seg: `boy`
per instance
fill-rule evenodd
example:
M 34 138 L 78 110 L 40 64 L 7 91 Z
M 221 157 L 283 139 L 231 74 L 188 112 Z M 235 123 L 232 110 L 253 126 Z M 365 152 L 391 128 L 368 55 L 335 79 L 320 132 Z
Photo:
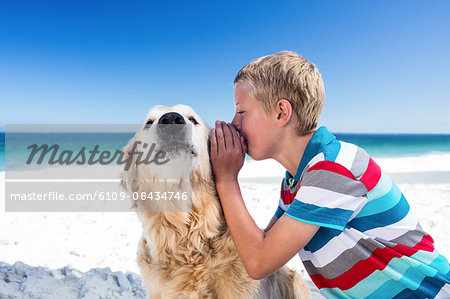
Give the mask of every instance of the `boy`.
M 448 298 L 450 294 L 450 263 L 433 247 L 433 239 L 422 229 L 401 192 L 392 181 L 362 149 L 354 145 L 338 141 L 325 127 L 316 128 L 324 102 L 324 88 L 320 74 L 314 65 L 296 53 L 284 51 L 254 60 L 241 69 L 235 79 L 235 100 L 236 113 L 231 125 L 217 121 L 215 128 L 211 132 L 211 162 L 215 177 L 217 189 L 234 243 L 249 275 L 254 279 L 260 279 L 269 275 L 286 263 L 298 252 L 312 280 L 323 294 L 328 297 L 378 298 L 409 297 Z M 246 153 L 255 160 L 273 158 L 284 166 L 287 170 L 281 186 L 281 197 L 277 211 L 264 232 L 257 227 L 247 210 L 242 199 L 237 178 Z

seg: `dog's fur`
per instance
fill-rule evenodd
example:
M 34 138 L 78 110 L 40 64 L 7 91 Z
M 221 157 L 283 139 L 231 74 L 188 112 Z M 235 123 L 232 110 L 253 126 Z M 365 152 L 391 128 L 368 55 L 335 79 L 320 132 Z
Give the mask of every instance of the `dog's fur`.
M 296 272 L 284 267 L 262 280 L 254 280 L 248 276 L 232 240 L 217 194 L 210 164 L 208 148 L 209 128 L 189 106 L 177 105 L 172 107 L 158 106 L 151 109 L 135 136 L 124 149 L 125 158 L 131 149 L 134 142 L 138 140 L 150 144 L 158 141 L 157 123 L 161 116 L 168 112 L 176 112 L 183 116 L 187 126 L 191 127 L 192 135 L 184 141 L 186 146 L 181 146 L 181 150 L 172 152 L 170 163 L 162 165 L 136 165 L 134 156 L 132 166 L 122 174 L 122 185 L 128 192 L 177 191 L 186 175 L 176 163 L 181 161 L 190 162 L 187 177 L 192 189 L 192 205 L 187 212 L 177 212 L 187 208 L 179 201 L 173 201 L 169 204 L 162 200 L 152 203 L 157 205 L 159 210 L 146 211 L 142 201 L 134 201 L 133 205 L 143 226 L 143 234 L 138 246 L 138 263 L 143 281 L 150 298 L 309 298 L 309 291 L 304 282 Z M 176 212 L 160 212 L 169 209 Z M 153 120 L 153 124 L 149 125 L 147 120 Z M 166 180 L 170 173 L 170 180 Z

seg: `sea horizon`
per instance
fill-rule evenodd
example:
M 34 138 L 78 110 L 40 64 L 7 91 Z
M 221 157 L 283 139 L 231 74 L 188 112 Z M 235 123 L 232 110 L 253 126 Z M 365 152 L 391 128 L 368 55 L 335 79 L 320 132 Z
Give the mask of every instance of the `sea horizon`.
M 417 133 L 413 134 L 405 133 L 384 133 L 380 134 L 374 133 L 333 133 L 337 139 L 347 142 L 355 144 L 368 152 L 372 157 L 411 157 L 429 154 L 441 154 L 450 153 L 450 134 L 429 134 Z M 64 133 L 51 133 L 51 140 L 56 141 L 60 146 L 61 150 L 66 149 L 76 151 L 85 146 L 88 148 L 98 145 L 100 150 L 108 150 L 113 152 L 122 149 L 134 135 L 134 133 L 117 132 L 97 133 Z M 22 146 L 20 150 L 14 151 L 9 158 L 9 167 L 14 164 L 14 161 L 23 161 L 24 157 L 29 155 L 29 150 Z M 5 132 L 0 132 L 0 171 L 5 171 Z M 49 133 L 36 133 L 40 136 L 50 136 Z M 252 160 L 248 155 L 246 157 L 247 162 Z M 20 133 L 23 134 L 31 134 L 29 133 Z

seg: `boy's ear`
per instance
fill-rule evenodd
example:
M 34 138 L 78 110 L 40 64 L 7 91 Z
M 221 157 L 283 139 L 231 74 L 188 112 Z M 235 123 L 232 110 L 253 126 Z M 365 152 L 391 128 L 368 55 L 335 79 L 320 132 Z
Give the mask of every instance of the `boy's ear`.
M 280 99 L 276 104 L 276 108 L 275 110 L 277 114 L 277 121 L 280 126 L 283 126 L 287 124 L 291 118 L 293 110 L 291 105 L 289 101 L 285 99 Z

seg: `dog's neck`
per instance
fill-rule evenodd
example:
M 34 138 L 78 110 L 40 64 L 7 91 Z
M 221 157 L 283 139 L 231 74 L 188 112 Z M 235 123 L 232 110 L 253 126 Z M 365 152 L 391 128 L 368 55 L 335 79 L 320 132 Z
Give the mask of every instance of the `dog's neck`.
M 214 239 L 223 234 L 228 230 L 212 177 L 205 178 L 201 176 L 199 172 L 193 172 L 191 176 L 192 196 L 192 210 L 189 212 L 169 212 L 147 213 L 139 213 L 143 225 L 144 235 L 146 238 L 148 248 L 153 261 L 164 264 L 167 263 L 179 263 L 184 264 L 189 263 L 192 257 L 204 254 L 206 250 L 211 250 L 211 243 Z M 175 255 L 174 252 L 179 252 L 184 249 L 185 255 Z

